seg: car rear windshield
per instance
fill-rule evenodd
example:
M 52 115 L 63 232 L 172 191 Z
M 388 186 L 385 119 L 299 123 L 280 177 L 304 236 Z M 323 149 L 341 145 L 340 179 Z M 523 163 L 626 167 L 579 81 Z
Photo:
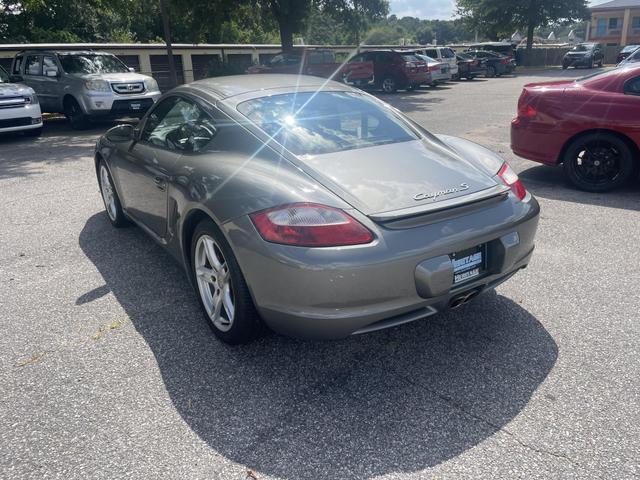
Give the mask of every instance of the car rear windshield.
M 0 83 L 9 83 L 10 81 L 9 75 L 8 74 L 4 69 L 4 68 L 0 66 Z
M 89 74 L 112 73 L 125 73 L 129 71 L 127 66 L 116 57 L 112 55 L 96 54 L 62 54 L 57 56 L 64 71 L 69 74 Z
M 412 54 L 406 54 L 402 55 L 402 57 L 405 62 L 419 62 L 420 60 L 418 57 Z
M 585 51 L 592 50 L 594 47 L 594 45 L 590 44 L 592 45 L 586 44 L 588 45 L 577 45 L 572 48 L 572 51 Z
M 373 146 L 415 140 L 419 138 L 410 127 L 388 109 L 362 94 L 347 92 L 306 92 L 275 95 L 253 99 L 240 103 L 236 109 L 287 149 L 297 155 L 317 155 Z
M 625 53 L 632 52 L 639 48 L 640 48 L 640 46 L 636 45 L 628 45 L 622 49 L 621 53 Z

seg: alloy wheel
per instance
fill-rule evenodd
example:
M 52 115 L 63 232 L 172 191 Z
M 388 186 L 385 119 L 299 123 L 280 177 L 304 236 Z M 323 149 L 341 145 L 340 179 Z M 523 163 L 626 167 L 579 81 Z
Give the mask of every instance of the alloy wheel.
M 382 85 L 383 91 L 387 93 L 391 93 L 395 91 L 395 81 L 391 78 L 386 78 L 385 80 L 384 78 Z
M 117 219 L 117 209 L 115 196 L 113 188 L 107 168 L 103 164 L 100 167 L 100 181 L 101 191 L 106 210 L 108 215 L 111 220 L 115 222 Z
M 235 316 L 235 303 L 229 267 L 220 247 L 210 235 L 202 235 L 197 241 L 195 249 L 194 266 L 199 293 L 209 319 L 216 328 L 223 332 L 229 331 L 233 324 Z
M 592 184 L 602 184 L 614 181 L 620 173 L 621 159 L 621 152 L 613 145 L 607 142 L 601 141 L 592 141 L 586 143 L 579 149 L 577 157 L 575 160 L 576 174 L 583 180 Z

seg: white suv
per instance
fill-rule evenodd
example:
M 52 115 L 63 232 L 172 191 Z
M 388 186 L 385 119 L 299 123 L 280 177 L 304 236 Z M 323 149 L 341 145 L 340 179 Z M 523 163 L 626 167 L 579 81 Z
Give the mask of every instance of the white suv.
M 0 66 L 0 132 L 12 132 L 21 131 L 30 136 L 40 136 L 42 129 L 42 117 L 38 98 L 33 89 L 25 85 L 10 83 L 10 78 L 6 71 Z
M 449 63 L 450 71 L 452 78 L 457 79 L 458 75 L 458 67 L 456 55 L 454 50 L 448 47 L 431 47 L 427 48 L 423 48 L 418 50 L 422 54 L 444 63 Z
M 73 128 L 82 128 L 93 118 L 141 117 L 150 108 L 161 95 L 156 81 L 152 77 L 132 72 L 118 57 L 108 53 L 92 51 L 46 51 L 32 50 L 18 53 L 14 58 L 11 71 L 13 78 L 33 88 L 40 99 L 42 111 L 48 113 L 65 113 Z

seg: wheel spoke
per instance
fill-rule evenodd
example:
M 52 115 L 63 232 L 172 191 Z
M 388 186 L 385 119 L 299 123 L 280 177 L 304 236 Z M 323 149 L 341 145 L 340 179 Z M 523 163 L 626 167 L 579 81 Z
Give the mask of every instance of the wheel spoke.
M 213 306 L 214 306 L 212 316 L 214 323 L 217 322 L 221 321 L 221 311 L 223 303 L 223 299 L 222 292 L 218 291 L 214 297 Z
M 203 266 L 200 266 L 196 268 L 196 274 L 208 283 L 213 284 L 215 283 L 216 276 L 214 270 L 208 268 Z
M 212 239 L 208 238 L 204 239 L 205 252 L 208 260 L 211 266 L 216 272 L 220 271 L 222 265 L 216 253 L 215 249 L 215 245 Z

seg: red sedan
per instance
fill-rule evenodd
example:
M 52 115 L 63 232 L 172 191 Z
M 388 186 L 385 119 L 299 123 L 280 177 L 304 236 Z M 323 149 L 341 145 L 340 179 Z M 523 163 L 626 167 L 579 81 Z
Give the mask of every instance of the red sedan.
M 511 125 L 511 147 L 516 155 L 549 165 L 563 164 L 566 176 L 576 187 L 593 192 L 603 192 L 619 187 L 631 179 L 640 163 L 640 66 L 633 66 L 600 72 L 574 81 L 559 81 L 529 84 L 525 86 L 518 102 L 518 113 Z

